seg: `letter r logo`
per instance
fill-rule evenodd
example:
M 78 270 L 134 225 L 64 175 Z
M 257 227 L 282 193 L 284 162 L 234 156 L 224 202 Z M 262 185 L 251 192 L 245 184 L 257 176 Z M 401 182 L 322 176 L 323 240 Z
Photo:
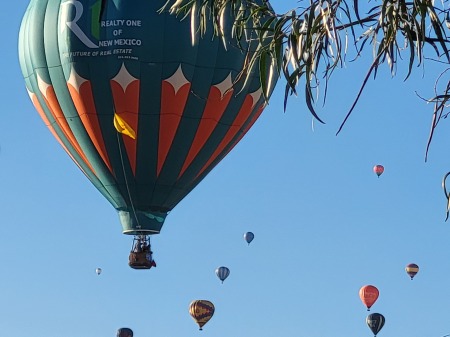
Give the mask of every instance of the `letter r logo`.
M 60 32 L 62 32 L 68 27 L 78 38 L 82 42 L 89 48 L 98 48 L 100 47 L 90 40 L 82 30 L 77 23 L 82 16 L 83 12 L 83 7 L 82 3 L 76 0 L 69 0 L 61 4 L 60 19 L 59 17 L 60 23 Z M 75 14 L 74 18 L 70 21 L 68 21 L 69 7 L 71 5 L 75 7 Z

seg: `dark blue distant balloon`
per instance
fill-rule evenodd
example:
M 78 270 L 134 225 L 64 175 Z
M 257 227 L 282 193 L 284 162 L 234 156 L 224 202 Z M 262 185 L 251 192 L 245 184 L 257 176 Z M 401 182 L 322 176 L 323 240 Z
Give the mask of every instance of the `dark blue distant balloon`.
M 216 269 L 215 272 L 218 277 L 222 282 L 229 276 L 230 272 L 230 270 L 226 267 L 223 266 Z
M 251 243 L 254 238 L 254 234 L 251 232 L 247 232 L 244 234 L 244 238 L 249 245 Z
M 373 313 L 369 315 L 368 315 L 366 319 L 366 322 L 369 327 L 374 334 L 375 337 L 380 330 L 381 330 L 384 325 L 385 321 L 385 319 L 383 315 L 378 313 Z
M 133 331 L 131 329 L 127 328 L 120 328 L 117 332 L 117 337 L 133 337 Z

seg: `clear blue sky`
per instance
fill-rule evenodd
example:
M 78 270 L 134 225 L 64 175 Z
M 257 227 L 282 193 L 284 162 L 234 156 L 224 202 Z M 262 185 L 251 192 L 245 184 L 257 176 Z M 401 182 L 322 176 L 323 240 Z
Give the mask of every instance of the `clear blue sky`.
M 161 234 L 151 240 L 158 267 L 149 271 L 135 271 L 126 266 L 132 238 L 122 235 L 117 213 L 76 167 L 47 129 L 29 101 L 18 64 L 17 37 L 21 19 L 27 5 L 26 0 L 4 2 L 0 17 L 2 40 L 1 94 L 2 128 L 0 135 L 0 207 L 2 218 L 0 229 L 0 331 L 5 335 L 23 337 L 112 337 L 120 327 L 132 327 L 136 337 L 154 336 L 167 337 L 368 337 L 373 336 L 364 321 L 368 313 L 358 297 L 360 286 L 373 283 L 381 292 L 371 311 L 385 315 L 386 323 L 378 337 L 439 337 L 450 332 L 449 306 L 450 296 L 450 223 L 444 223 L 446 202 L 441 185 L 442 176 L 450 169 L 449 143 L 449 124 L 445 121 L 438 127 L 426 164 L 424 160 L 432 109 L 416 96 L 415 91 L 426 97 L 432 96 L 436 71 L 430 63 L 424 74 L 419 67 L 407 82 L 403 82 L 406 63 L 400 64 L 398 77 L 392 80 L 385 66 L 376 81 L 371 80 L 357 108 L 340 135 L 335 134 L 362 82 L 369 60 L 348 64 L 332 80 L 326 106 L 318 110 L 327 124 L 313 123 L 302 97 L 290 99 L 287 111 L 283 112 L 284 81 L 280 81 L 268 108 L 240 144 L 169 214 Z M 217 306 L 214 316 L 201 333 L 188 313 L 188 304 L 195 299 L 209 299 Z M 410 262 L 416 262 L 422 269 L 412 282 L 403 269 Z M 232 273 L 222 285 L 213 271 L 222 265 L 229 267 Z M 271 2 L 278 11 L 286 11 L 295 1 L 277 0 Z M 255 239 L 249 247 L 242 238 L 245 231 L 255 232 Z M 379 179 L 371 170 L 375 164 L 385 165 L 385 172 Z M 100 277 L 95 274 L 96 266 L 104 269 Z

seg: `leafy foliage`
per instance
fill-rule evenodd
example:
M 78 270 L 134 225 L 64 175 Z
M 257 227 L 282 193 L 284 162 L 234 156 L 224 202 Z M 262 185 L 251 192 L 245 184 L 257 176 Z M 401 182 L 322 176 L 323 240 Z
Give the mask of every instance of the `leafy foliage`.
M 450 56 L 446 31 L 450 27 L 449 10 L 444 8 L 444 3 L 437 6 L 431 0 L 386 0 L 362 3 L 357 0 L 322 0 L 298 1 L 298 6 L 286 13 L 280 14 L 274 13 L 268 0 L 168 0 L 163 8 L 176 15 L 184 17 L 190 15 L 192 20 L 200 19 L 195 26 L 203 33 L 207 30 L 206 20 L 213 20 L 215 33 L 221 37 L 224 20 L 234 20 L 234 36 L 238 39 L 242 37 L 250 22 L 261 40 L 269 37 L 271 41 L 252 55 L 249 66 L 258 60 L 271 58 L 286 81 L 285 96 L 285 108 L 289 96 L 297 93 L 299 84 L 303 82 L 306 105 L 315 118 L 323 123 L 315 111 L 314 106 L 321 82 L 324 82 L 324 101 L 326 97 L 328 81 L 335 70 L 342 67 L 350 47 L 355 48 L 357 59 L 368 45 L 372 47 L 373 61 L 368 70 L 358 93 L 339 129 L 339 133 L 355 107 L 366 84 L 372 74 L 375 78 L 380 65 L 386 64 L 394 77 L 398 62 L 405 53 L 409 59 L 406 79 L 411 74 L 414 64 L 423 64 L 427 45 L 433 53 L 433 58 L 448 66 L 450 62 Z M 450 83 L 444 91 L 429 100 L 435 103 L 430 139 L 439 120 L 448 116 L 445 112 L 450 95 Z M 361 15 L 360 5 L 365 5 L 366 14 Z

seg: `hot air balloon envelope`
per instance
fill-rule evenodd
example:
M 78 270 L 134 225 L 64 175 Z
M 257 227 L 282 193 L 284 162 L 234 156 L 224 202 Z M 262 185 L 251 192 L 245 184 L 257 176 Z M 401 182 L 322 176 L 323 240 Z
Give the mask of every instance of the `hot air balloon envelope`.
M 384 167 L 381 165 L 375 165 L 373 169 L 373 171 L 377 174 L 378 178 L 384 171 Z
M 213 303 L 209 301 L 205 300 L 196 300 L 192 301 L 189 307 L 189 312 L 190 314 L 194 320 L 199 326 L 200 330 L 202 330 L 202 327 L 210 320 L 214 313 L 215 309 Z
M 413 279 L 416 274 L 417 274 L 419 270 L 419 266 L 417 264 L 411 263 L 407 265 L 405 269 L 406 273 L 410 276 L 411 280 Z
M 360 288 L 359 294 L 360 298 L 363 303 L 367 308 L 368 312 L 369 311 L 371 306 L 375 303 L 379 295 L 379 291 L 378 290 L 375 286 L 370 285 L 366 285 Z
M 96 268 L 96 274 L 99 275 L 101 274 L 102 270 L 101 268 Z
M 253 241 L 254 237 L 254 234 L 251 232 L 246 232 L 244 235 L 244 237 L 245 241 L 249 244 Z
M 237 42 L 229 7 L 224 12 L 223 39 L 213 35 L 212 19 L 204 21 L 208 25 L 204 37 L 197 31 L 191 31 L 191 22 L 169 14 L 169 8 L 159 11 L 166 4 L 166 0 L 113 0 L 104 1 L 82 0 L 31 0 L 23 19 L 19 35 L 19 59 L 27 90 L 36 109 L 54 136 L 85 175 L 118 212 L 124 234 L 138 235 L 159 233 L 167 215 L 238 143 L 259 117 L 267 103 L 261 87 L 260 68 L 267 77 L 264 82 L 269 84 L 267 96 L 271 93 L 278 77 L 274 64 L 268 59 L 248 70 L 249 77 L 242 76 L 243 69 L 248 65 L 248 55 L 265 43 L 252 28 L 252 20 L 247 21 L 248 27 Z M 267 2 L 259 0 L 255 2 L 269 6 Z
M 131 329 L 127 328 L 119 328 L 117 332 L 117 337 L 133 337 L 133 331 Z
M 385 320 L 384 316 L 378 313 L 373 313 L 369 315 L 368 315 L 366 319 L 366 322 L 369 327 L 375 336 L 376 336 L 379 331 L 383 328 L 385 321 Z
M 229 276 L 230 272 L 229 268 L 223 266 L 216 269 L 215 272 L 217 276 L 222 282 Z

